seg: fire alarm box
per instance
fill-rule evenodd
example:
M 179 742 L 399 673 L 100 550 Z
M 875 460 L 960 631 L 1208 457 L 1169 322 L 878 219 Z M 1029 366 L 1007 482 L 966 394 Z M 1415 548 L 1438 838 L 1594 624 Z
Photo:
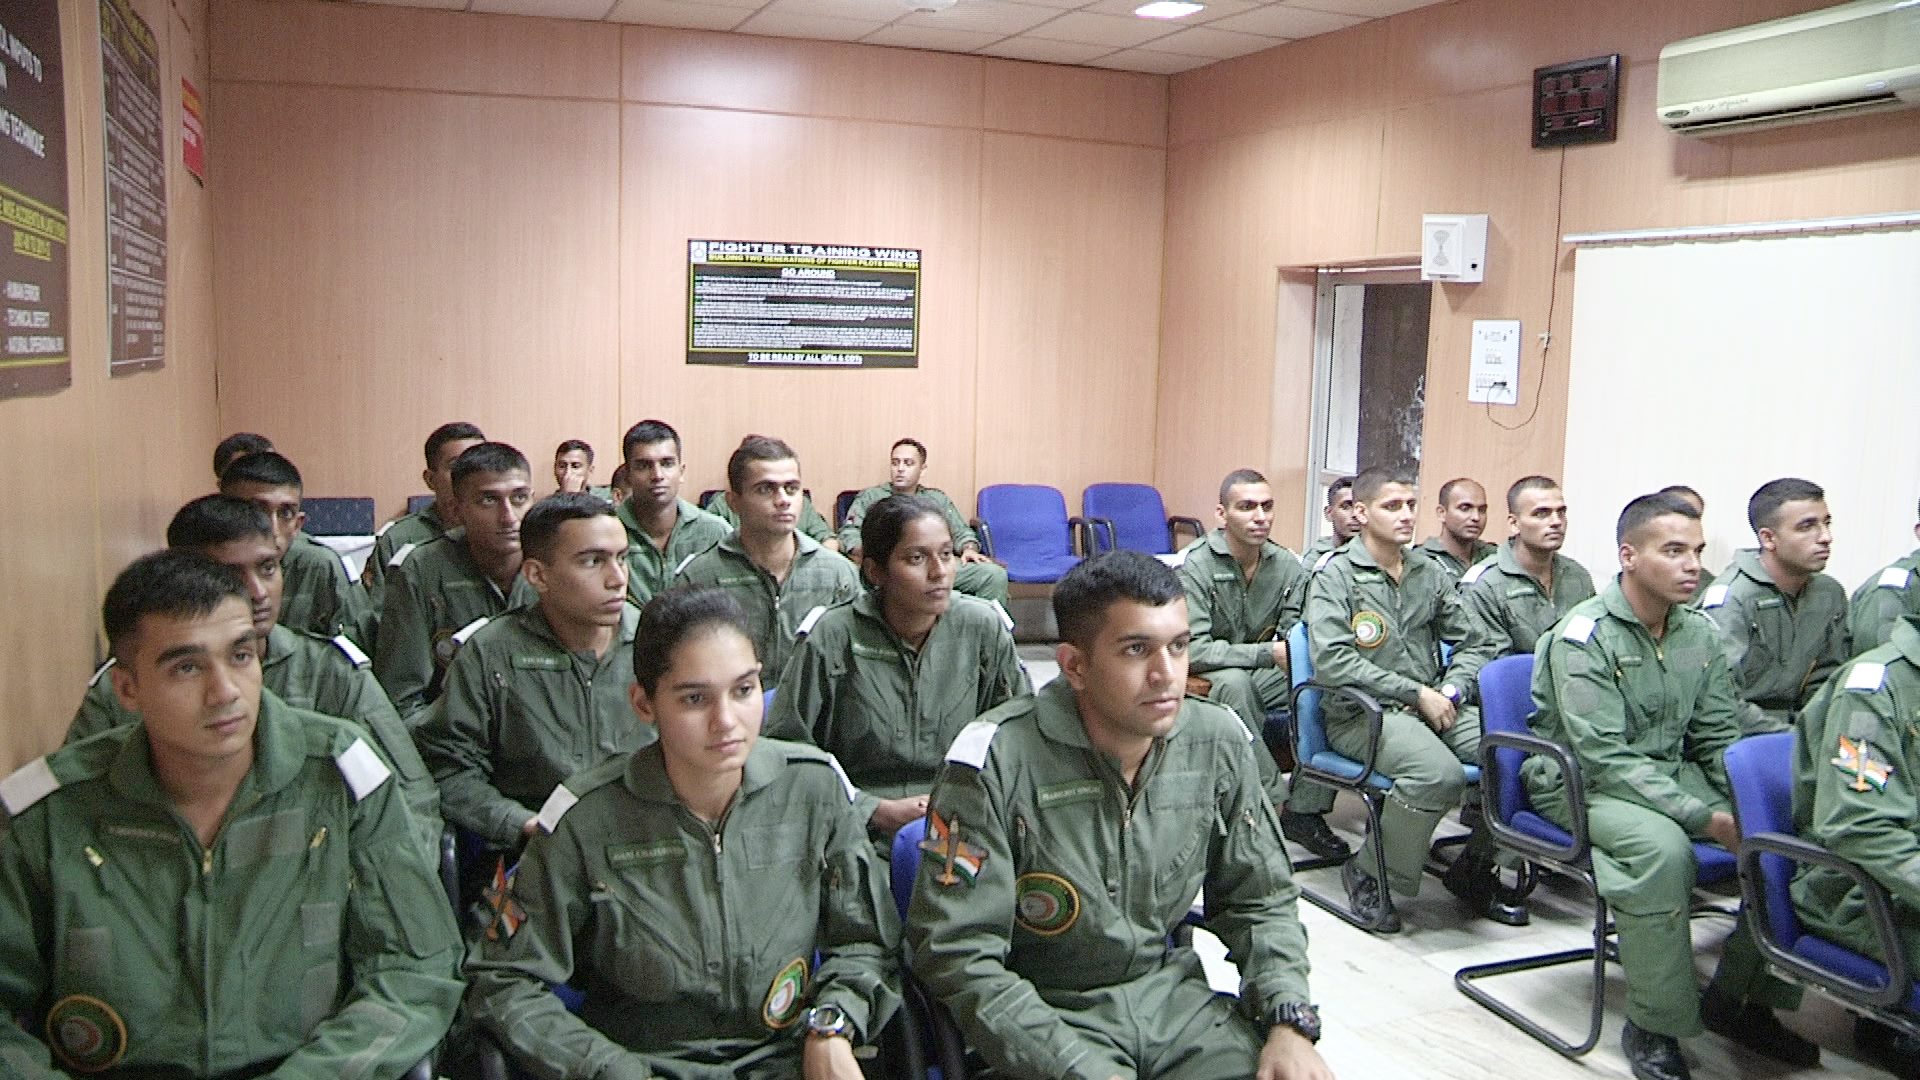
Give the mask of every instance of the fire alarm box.
M 1488 222 L 1487 214 L 1423 214 L 1421 272 L 1422 280 L 1463 283 L 1476 283 L 1484 281 Z

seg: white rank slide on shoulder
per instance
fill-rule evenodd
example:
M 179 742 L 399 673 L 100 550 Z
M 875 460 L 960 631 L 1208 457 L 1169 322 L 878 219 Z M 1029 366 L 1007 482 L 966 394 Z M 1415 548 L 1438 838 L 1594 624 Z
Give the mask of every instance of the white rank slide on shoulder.
M 1905 569 L 1897 566 L 1887 568 L 1882 571 L 1877 581 L 1877 586 L 1885 588 L 1905 589 L 1910 578 L 1910 573 Z
M 823 605 L 812 608 L 802 620 L 796 629 L 795 634 L 796 638 L 808 635 L 821 617 L 825 614 L 827 608 Z
M 697 552 L 684 557 L 681 561 L 674 569 L 672 573 L 669 577 L 676 577 L 685 570 L 688 565 L 701 553 Z
M 1330 560 L 1337 553 L 1337 549 L 1322 554 L 1313 565 L 1312 570 L 1316 572 L 1320 571 Z
M 407 558 L 416 548 L 417 544 L 410 542 L 400 546 L 389 560 L 387 564 L 389 568 L 396 568 L 402 565 Z
M 1724 605 L 1728 597 L 1729 592 L 1728 585 L 1717 583 L 1707 589 L 1700 604 L 1700 608 L 1716 608 Z
M 350 581 L 358 581 L 358 572 L 353 564 L 352 559 L 345 554 L 340 554 L 339 558 L 345 573 Z
M 334 636 L 331 640 L 350 661 L 356 667 L 365 667 L 370 664 L 370 660 L 367 656 L 353 641 L 343 634 Z
M 990 600 L 989 602 L 994 609 L 1006 630 L 1010 633 L 1015 629 L 1015 621 L 1002 604 L 997 600 Z
M 835 756 L 829 753 L 827 759 L 841 783 L 850 804 L 857 801 L 858 790 Z
M 117 661 L 111 657 L 100 665 L 89 679 L 87 685 L 90 689 L 97 685 L 107 674 Z
M 350 746 L 336 757 L 336 764 L 357 803 L 377 789 L 390 777 L 390 771 L 363 739 L 356 738 Z
M 976 720 L 965 726 L 951 745 L 946 757 L 947 761 L 970 766 L 976 769 L 982 769 L 989 749 L 999 725 L 996 721 Z
M 453 635 L 452 639 L 456 644 L 463 645 L 476 633 L 490 622 L 490 617 L 483 616 L 472 621 Z
M 1476 564 L 1467 570 L 1461 580 L 1461 585 L 1470 585 L 1478 581 L 1485 572 L 1489 564 L 1485 561 Z
M 60 787 L 60 781 L 52 771 L 46 757 L 41 756 L 0 781 L 0 802 L 10 816 L 17 816 Z
M 1577 643 L 1585 644 L 1590 640 L 1596 626 L 1595 620 L 1585 615 L 1575 615 L 1568 618 L 1561 635 L 1568 640 Z
M 1881 663 L 1860 661 L 1853 665 L 1844 684 L 1845 689 L 1866 692 L 1877 692 L 1884 683 L 1885 665 Z
M 558 785 L 549 795 L 538 814 L 537 821 L 542 830 L 550 834 L 555 830 L 566 813 L 579 801 L 579 797 L 563 785 Z
M 397 519 L 387 522 L 379 527 L 373 535 L 377 539 L 383 537 L 387 531 L 391 529 Z

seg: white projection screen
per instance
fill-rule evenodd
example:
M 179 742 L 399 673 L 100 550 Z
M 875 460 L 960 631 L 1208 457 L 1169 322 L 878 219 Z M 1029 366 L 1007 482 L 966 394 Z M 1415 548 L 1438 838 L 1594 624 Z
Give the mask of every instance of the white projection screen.
M 1718 573 L 1736 549 L 1756 546 L 1744 510 L 1759 484 L 1781 476 L 1802 476 L 1825 488 L 1836 534 L 1828 571 L 1850 591 L 1886 562 L 1911 550 L 1920 488 L 1920 229 L 1588 247 L 1578 251 L 1563 484 L 1572 514 L 1566 553 L 1584 563 L 1600 585 L 1619 570 L 1612 532 L 1619 511 L 1630 498 L 1676 482 L 1693 486 L 1706 498 L 1707 566 Z

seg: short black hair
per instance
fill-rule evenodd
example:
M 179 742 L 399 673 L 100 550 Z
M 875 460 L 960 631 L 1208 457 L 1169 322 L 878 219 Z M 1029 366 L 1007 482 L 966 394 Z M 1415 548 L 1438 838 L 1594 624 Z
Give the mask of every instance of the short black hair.
M 1804 479 L 1788 477 L 1773 480 L 1764 484 L 1754 492 L 1749 501 L 1747 511 L 1749 524 L 1756 534 L 1763 528 L 1775 528 L 1780 510 L 1787 502 L 1809 500 L 1825 500 L 1825 492 L 1820 486 Z
M 1132 601 L 1157 608 L 1185 596 L 1176 571 L 1152 556 L 1126 548 L 1090 557 L 1072 568 L 1055 586 L 1052 602 L 1061 639 L 1082 648 L 1089 647 L 1102 626 L 1107 608 L 1118 601 Z
M 141 618 L 150 614 L 180 619 L 205 617 L 229 598 L 247 602 L 246 588 L 238 572 L 196 551 L 168 549 L 143 556 L 124 568 L 108 590 L 102 605 L 102 621 L 113 655 L 123 663 L 131 660 L 132 644 Z
M 919 495 L 888 495 L 875 503 L 867 510 L 860 524 L 862 562 L 871 561 L 884 565 L 898 545 L 907 525 L 924 517 L 933 517 L 940 521 L 943 529 L 949 529 L 943 510 L 928 499 Z
M 1385 486 L 1393 485 L 1416 486 L 1416 480 L 1410 472 L 1399 468 L 1382 467 L 1363 470 L 1355 479 L 1353 485 L 1353 496 L 1358 503 L 1370 503 Z
M 1691 504 L 1678 494 L 1667 490 L 1637 497 L 1626 504 L 1617 522 L 1616 529 L 1616 544 L 1625 544 L 1630 537 L 1654 519 L 1671 514 L 1676 514 L 1697 521 L 1701 515 Z
M 1558 489 L 1560 486 L 1557 481 L 1547 476 L 1535 474 L 1524 477 L 1514 482 L 1509 488 L 1506 494 L 1506 502 L 1509 513 L 1517 515 L 1520 496 L 1529 491 Z
M 1326 498 L 1326 507 L 1331 508 L 1337 505 L 1340 501 L 1339 494 L 1342 490 L 1351 491 L 1355 485 L 1356 477 L 1348 476 L 1336 479 L 1327 489 Z
M 611 488 L 621 489 L 626 487 L 630 476 L 630 471 L 627 465 L 623 463 L 616 467 L 610 477 L 609 484 Z
M 1267 478 L 1258 471 L 1248 468 L 1241 468 L 1230 472 L 1221 482 L 1219 489 L 1219 504 L 1223 507 L 1228 504 L 1231 488 L 1244 484 L 1268 484 Z
M 547 562 L 560 529 L 566 522 L 603 516 L 616 517 L 613 503 L 597 495 L 580 493 L 557 493 L 537 501 L 527 512 L 521 523 L 519 537 L 524 557 Z
M 253 502 L 225 495 L 213 494 L 197 498 L 183 505 L 173 517 L 165 532 L 169 548 L 201 550 L 244 539 L 276 540 L 271 518 Z
M 1441 485 L 1437 495 L 1438 506 L 1445 507 L 1450 504 L 1455 488 L 1463 484 L 1474 483 L 1478 482 L 1469 477 L 1457 477 L 1447 481 Z
M 927 447 L 917 439 L 910 437 L 904 437 L 895 441 L 890 448 L 890 452 L 902 446 L 912 447 L 918 454 L 921 463 L 924 467 L 928 457 Z
M 1681 496 L 1688 499 L 1697 504 L 1703 511 L 1706 503 L 1704 498 L 1695 488 L 1682 484 L 1673 484 L 1659 490 L 1656 494 Z
M 273 487 L 291 487 L 298 491 L 303 488 L 301 474 L 291 461 L 277 452 L 269 450 L 247 454 L 231 461 L 219 477 L 219 488 L 224 493 L 234 484 L 253 483 Z
M 530 465 L 524 455 L 515 448 L 505 443 L 488 441 L 471 446 L 455 459 L 451 471 L 452 486 L 457 493 L 466 478 L 481 474 L 503 474 L 518 470 L 531 475 Z
M 727 467 L 728 490 L 739 494 L 749 466 L 754 463 L 793 460 L 798 463 L 798 455 L 788 444 L 777 438 L 758 435 L 747 435 L 729 457 Z
M 485 441 L 486 437 L 482 430 L 472 423 L 464 422 L 449 422 L 438 427 L 429 435 L 424 444 L 425 463 L 428 470 L 437 469 L 439 453 L 446 444 L 457 441 L 474 440 Z
M 673 427 L 663 421 L 655 419 L 645 419 L 629 428 L 622 439 L 622 461 L 629 461 L 636 446 L 648 445 L 669 440 L 674 443 L 676 456 L 683 456 L 682 439 Z
M 662 676 L 670 669 L 674 652 L 686 639 L 707 628 L 717 626 L 731 627 L 752 646 L 753 637 L 746 615 L 729 590 L 720 587 L 683 585 L 655 594 L 642 611 L 634 638 L 632 659 L 635 681 L 648 696 L 653 694 Z
M 590 444 L 578 439 L 569 439 L 559 444 L 555 452 L 556 459 L 567 453 L 575 451 L 584 452 L 590 465 L 594 459 L 594 451 Z
M 246 455 L 275 449 L 272 443 L 266 436 L 248 432 L 241 432 L 227 436 L 216 445 L 212 457 L 213 471 L 217 480 L 233 460 Z

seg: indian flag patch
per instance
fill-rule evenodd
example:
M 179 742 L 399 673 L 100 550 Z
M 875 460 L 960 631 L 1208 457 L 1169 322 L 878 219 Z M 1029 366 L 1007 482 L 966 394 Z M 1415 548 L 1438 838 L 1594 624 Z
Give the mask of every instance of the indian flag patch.
M 1829 762 L 1853 778 L 1849 788 L 1858 792 L 1884 792 L 1886 784 L 1893 771 L 1891 764 L 1873 758 L 1871 746 L 1864 740 L 1856 742 L 1843 735 L 1838 738 L 1838 755 Z
M 778 1030 L 791 1026 L 800 1016 L 803 1010 L 808 972 L 806 957 L 796 957 L 774 977 L 763 1007 L 763 1021 L 771 1028 Z
M 964 884 L 970 887 L 975 883 L 986 858 L 986 852 L 978 847 L 965 843 L 959 832 L 960 819 L 956 818 L 951 824 L 937 812 L 929 812 L 927 836 L 918 846 L 922 852 L 933 857 L 942 866 L 933 881 L 945 886 Z

